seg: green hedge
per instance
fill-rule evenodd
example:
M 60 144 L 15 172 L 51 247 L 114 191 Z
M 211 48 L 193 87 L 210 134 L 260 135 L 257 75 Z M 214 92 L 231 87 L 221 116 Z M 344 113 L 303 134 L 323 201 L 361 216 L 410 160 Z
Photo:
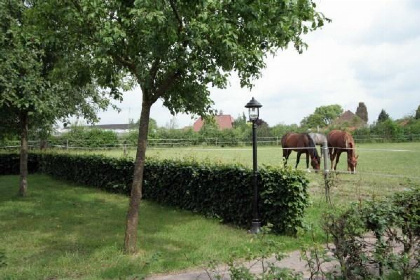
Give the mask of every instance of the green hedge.
M 15 154 L 4 154 L 0 153 L 0 175 L 6 175 L 19 174 L 20 166 L 20 158 L 19 154 L 13 153 Z M 37 157 L 32 155 L 28 157 L 28 172 L 30 173 L 34 173 L 38 171 L 39 167 L 39 162 Z
M 249 228 L 252 215 L 252 170 L 242 166 L 232 165 L 212 165 L 194 162 L 147 159 L 145 169 L 143 192 L 144 198 L 167 205 L 177 207 L 220 219 L 223 222 Z M 133 160 L 124 158 L 111 158 L 102 156 L 57 154 L 30 154 L 29 159 L 39 162 L 39 171 L 62 179 L 100 188 L 109 191 L 128 194 L 131 186 L 133 171 Z M 307 181 L 302 172 L 286 169 L 264 168 L 259 171 L 258 178 L 261 198 L 260 203 L 260 210 L 263 223 L 273 223 L 273 230 L 279 233 L 295 234 L 297 228 L 301 226 L 305 208 L 308 204 Z M 19 159 L 14 155 L 7 155 L 11 158 L 5 161 L 9 165 L 8 170 L 17 170 L 14 162 Z

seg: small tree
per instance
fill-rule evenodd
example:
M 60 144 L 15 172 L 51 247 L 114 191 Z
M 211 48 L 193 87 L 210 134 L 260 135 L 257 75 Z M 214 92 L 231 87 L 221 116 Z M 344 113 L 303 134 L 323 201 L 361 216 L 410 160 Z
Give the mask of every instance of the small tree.
M 48 12 L 44 17 L 58 20 L 53 27 L 48 21 L 45 28 L 53 28 L 57 35 L 66 34 L 76 39 L 70 43 L 78 45 L 85 44 L 87 52 L 83 57 L 92 58 L 92 65 L 100 82 L 105 82 L 124 73 L 140 86 L 142 93 L 142 103 L 136 159 L 126 226 L 125 243 L 125 250 L 131 254 L 137 250 L 136 245 L 140 203 L 142 196 L 143 179 L 147 138 L 151 107 L 159 99 L 163 100 L 163 104 L 173 113 L 185 112 L 202 116 L 208 114 L 213 103 L 210 97 L 209 85 L 220 88 L 226 87 L 230 73 L 235 70 L 240 79 L 241 86 L 252 87 L 253 80 L 259 77 L 261 69 L 265 67 L 264 59 L 269 54 L 275 54 L 277 50 L 286 48 L 291 42 L 300 53 L 306 46 L 300 36 L 321 27 L 327 19 L 315 10 L 316 5 L 310 0 L 291 1 L 287 0 L 265 1 L 182 1 L 169 0 L 161 1 L 150 0 L 136 1 L 115 0 L 105 1 L 75 1 L 45 0 L 46 5 L 43 10 Z
M 419 105 L 415 113 L 415 119 L 418 120 L 420 119 L 420 105 Z
M 30 128 L 41 128 L 45 131 L 52 126 L 55 121 L 73 114 L 80 114 L 90 119 L 95 119 L 97 107 L 91 104 L 102 104 L 98 106 L 104 108 L 108 105 L 107 100 L 102 98 L 102 93 L 87 79 L 80 75 L 87 74 L 85 64 L 79 59 L 76 63 L 71 56 L 73 52 L 68 49 L 64 49 L 47 35 L 42 36 L 37 28 L 37 19 L 31 16 L 38 2 L 11 0 L 0 2 L 0 71 L 0 110 L 2 114 L 6 114 L 6 118 L 0 120 L 0 126 L 6 128 L 10 133 L 20 135 L 20 179 L 19 194 L 25 197 L 27 189 L 28 132 Z
M 390 118 L 387 112 L 386 112 L 383 108 L 378 116 L 377 122 L 380 123 L 384 122 L 385 121 L 390 119 Z

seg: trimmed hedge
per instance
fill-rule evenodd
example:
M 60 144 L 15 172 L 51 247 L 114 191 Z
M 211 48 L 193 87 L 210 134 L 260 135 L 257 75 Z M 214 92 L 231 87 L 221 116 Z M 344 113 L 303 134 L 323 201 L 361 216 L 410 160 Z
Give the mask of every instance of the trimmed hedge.
M 251 223 L 253 190 L 252 183 L 252 170 L 239 165 L 212 165 L 194 162 L 147 159 L 145 167 L 143 193 L 143 197 L 169 206 L 177 207 L 220 219 L 223 222 L 249 228 Z M 129 194 L 132 180 L 134 164 L 132 159 L 122 158 L 112 158 L 95 155 L 39 154 L 29 154 L 30 162 L 39 162 L 39 172 L 48 174 L 54 177 L 119 193 Z M 292 234 L 296 233 L 298 227 L 302 226 L 302 221 L 305 209 L 308 204 L 308 195 L 307 191 L 308 181 L 304 176 L 302 172 L 289 169 L 266 168 L 259 170 L 258 179 L 260 191 L 260 214 L 263 223 L 272 223 L 274 232 Z M 8 165 L 5 169 L 11 173 L 15 173 L 19 166 L 14 163 L 20 159 L 17 154 L 1 155 L 1 161 Z
M 20 155 L 16 153 L 8 154 L 4 154 L 0 153 L 0 175 L 14 175 L 19 174 L 20 166 Z M 32 155 L 28 157 L 28 172 L 30 173 L 34 173 L 38 171 L 39 167 L 39 162 L 37 157 Z

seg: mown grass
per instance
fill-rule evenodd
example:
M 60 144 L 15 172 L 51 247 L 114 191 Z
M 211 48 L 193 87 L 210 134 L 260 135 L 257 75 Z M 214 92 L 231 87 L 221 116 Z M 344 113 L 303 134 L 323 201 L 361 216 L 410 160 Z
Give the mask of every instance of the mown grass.
M 333 202 L 339 203 L 384 196 L 406 188 L 413 184 L 420 184 L 420 142 L 413 142 L 409 143 L 378 143 L 356 144 L 356 152 L 359 156 L 356 174 L 338 174 L 335 178 L 335 186 L 331 190 L 331 195 Z M 146 153 L 148 157 L 164 159 L 193 159 L 198 161 L 240 164 L 250 167 L 252 166 L 252 152 L 251 147 L 189 147 L 167 148 L 157 148 L 149 147 Z M 283 163 L 281 146 L 259 146 L 258 151 L 258 163 L 261 167 L 265 165 L 281 167 Z M 311 183 L 311 192 L 315 201 L 323 201 L 324 193 L 324 179 L 322 173 L 306 173 Z M 347 155 L 342 153 L 337 169 L 339 171 L 347 171 Z M 109 151 L 92 151 L 88 153 L 99 153 L 111 156 L 122 156 L 122 150 L 111 150 Z M 287 165 L 294 167 L 296 162 L 296 152 L 292 152 Z M 298 166 L 299 170 L 306 170 L 305 156 L 303 155 Z M 135 150 L 129 150 L 129 156 L 135 157 Z M 330 170 L 330 162 L 328 158 L 327 165 Z M 320 167 L 323 168 L 323 162 Z
M 144 200 L 140 210 L 139 241 L 140 252 L 135 256 L 127 256 L 122 253 L 122 247 L 128 198 L 124 196 L 106 193 L 93 189 L 57 181 L 43 175 L 31 175 L 29 179 L 29 196 L 23 199 L 17 196 L 18 176 L 0 176 L 0 252 L 5 252 L 7 265 L 0 269 L 0 279 L 133 279 L 137 276 L 158 273 L 165 273 L 203 266 L 212 259 L 224 262 L 235 252 L 240 258 L 249 250 L 258 252 L 259 242 L 243 230 L 221 225 L 217 220 L 207 219 L 187 212 L 161 206 Z M 389 144 L 357 144 L 359 161 L 357 174 L 336 174 L 331 187 L 331 200 L 335 206 L 380 197 L 404 190 L 412 184 L 420 184 L 420 143 L 393 143 Z M 148 149 L 147 156 L 162 158 L 193 158 L 198 161 L 242 164 L 249 167 L 252 162 L 252 152 L 250 148 L 191 148 Z M 319 224 L 322 213 L 330 207 L 325 203 L 323 174 L 307 173 L 313 205 L 307 209 L 305 221 L 313 226 L 317 242 L 324 242 Z M 258 165 L 282 166 L 281 147 L 258 147 Z M 284 251 L 299 249 L 301 245 L 312 243 L 310 233 L 305 233 L 297 239 L 283 236 L 271 236 L 275 241 L 282 242 Z M 346 170 L 346 156 L 342 155 L 338 170 Z M 122 151 L 100 151 L 111 156 L 122 156 Z M 292 153 L 289 164 L 294 166 L 296 153 Z M 298 169 L 306 169 L 303 157 Z
M 46 175 L 29 175 L 28 196 L 23 198 L 17 196 L 18 176 L 0 176 L 0 252 L 4 253 L 6 266 L 0 267 L 0 279 L 136 279 L 143 275 L 176 271 L 197 267 L 206 267 L 211 259 L 225 263 L 234 253 L 240 258 L 251 252 L 257 252 L 260 248 L 260 242 L 244 230 L 220 224 L 217 220 L 205 218 L 188 212 L 161 206 L 144 200 L 140 208 L 139 241 L 139 253 L 133 257 L 123 254 L 122 246 L 124 237 L 125 217 L 128 205 L 128 197 L 120 195 L 106 193 L 95 189 L 54 180 Z M 283 244 L 282 248 L 285 252 L 298 249 L 304 244 L 312 243 L 310 234 L 297 238 L 271 235 L 272 239 Z M 318 219 L 316 211 L 312 211 L 311 219 Z

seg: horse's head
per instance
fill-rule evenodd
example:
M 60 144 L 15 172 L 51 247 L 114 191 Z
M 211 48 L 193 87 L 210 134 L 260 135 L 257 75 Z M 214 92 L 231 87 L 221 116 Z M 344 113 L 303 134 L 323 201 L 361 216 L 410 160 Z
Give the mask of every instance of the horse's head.
M 348 163 L 348 171 L 350 171 L 352 173 L 356 173 L 356 168 L 357 164 L 358 156 L 354 156 L 354 155 L 350 157 L 349 157 L 347 161 Z
M 317 154 L 316 156 L 311 156 L 311 165 L 315 171 L 316 172 L 318 172 L 320 169 L 320 158 Z

